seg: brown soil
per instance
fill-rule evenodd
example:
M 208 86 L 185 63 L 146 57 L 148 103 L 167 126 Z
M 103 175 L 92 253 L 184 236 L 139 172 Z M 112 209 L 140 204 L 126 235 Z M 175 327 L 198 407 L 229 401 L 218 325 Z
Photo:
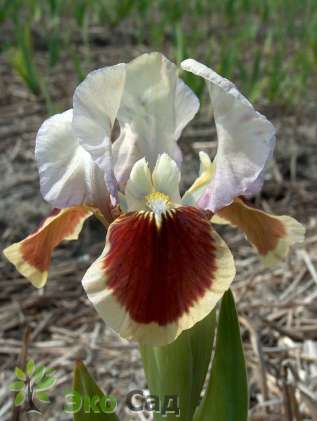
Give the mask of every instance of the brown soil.
M 317 419 L 317 370 L 316 274 L 317 230 L 316 206 L 317 190 L 316 119 L 304 110 L 290 111 L 268 107 L 264 112 L 271 117 L 278 130 L 278 147 L 261 196 L 256 198 L 256 204 L 265 210 L 294 216 L 307 226 L 307 236 L 304 245 L 294 249 L 284 263 L 270 270 L 264 269 L 241 233 L 229 228 L 220 229 L 235 255 L 238 274 L 233 287 L 237 301 L 245 350 L 248 364 L 251 401 L 250 420 L 288 420 Z M 123 420 L 148 419 L 128 412 L 125 402 L 126 393 L 134 389 L 146 388 L 141 362 L 136 344 L 122 340 L 101 322 L 85 296 L 80 281 L 84 272 L 103 249 L 104 233 L 97 222 L 88 222 L 78 242 L 63 244 L 54 254 L 48 285 L 43 291 L 36 290 L 25 281 L 5 259 L 0 260 L 1 281 L 0 300 L 0 420 L 18 419 L 12 407 L 12 398 L 7 385 L 14 379 L 14 368 L 26 352 L 38 362 L 44 362 L 58 370 L 58 386 L 51 391 L 52 403 L 43 409 L 45 420 L 65 420 L 71 417 L 63 413 L 64 389 L 70 388 L 72 367 L 76 358 L 82 358 L 105 391 L 113 393 L 119 400 L 119 412 Z M 33 154 L 36 131 L 46 115 L 44 103 L 30 94 L 6 63 L 4 58 L 0 58 L 0 165 L 1 169 L 0 234 L 1 248 L 21 239 L 33 230 L 51 208 L 40 197 L 38 176 Z M 194 178 L 198 168 L 198 150 L 203 149 L 214 155 L 215 149 L 215 131 L 208 115 L 208 109 L 204 108 L 198 117 L 184 132 L 181 142 L 185 154 L 184 171 L 184 187 Z M 66 59 L 47 79 L 55 100 L 61 110 L 71 106 L 71 96 L 76 83 L 70 63 Z M 128 39 L 123 39 L 120 49 L 109 46 L 94 49 L 92 67 L 126 61 L 145 49 L 130 46 Z M 38 57 L 40 67 L 45 71 L 46 58 L 44 53 Z

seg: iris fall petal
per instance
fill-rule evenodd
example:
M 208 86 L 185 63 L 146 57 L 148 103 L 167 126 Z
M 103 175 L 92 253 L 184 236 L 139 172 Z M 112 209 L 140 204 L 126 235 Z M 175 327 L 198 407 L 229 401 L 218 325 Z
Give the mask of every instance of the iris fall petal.
M 53 251 L 63 240 L 73 240 L 77 239 L 82 228 L 84 221 L 94 213 L 90 208 L 83 206 L 76 206 L 71 208 L 59 209 L 55 209 L 43 222 L 35 231 L 23 240 L 6 248 L 3 252 L 7 259 L 16 266 L 17 270 L 30 281 L 35 287 L 39 288 L 44 286 L 47 280 L 48 272 Z
M 228 223 L 238 227 L 244 232 L 247 238 L 254 246 L 257 250 L 262 261 L 266 266 L 270 266 L 280 262 L 288 253 L 291 245 L 304 240 L 305 229 L 303 225 L 298 222 L 293 218 L 288 216 L 277 216 L 257 209 L 247 204 L 244 200 L 237 198 L 231 205 L 220 210 L 212 219 L 212 223 Z
M 162 217 L 161 224 L 157 226 L 153 212 L 132 212 L 121 216 L 110 226 L 104 251 L 100 257 L 90 268 L 84 276 L 83 285 L 90 299 L 103 319 L 123 337 L 155 345 L 164 345 L 174 340 L 182 331 L 191 327 L 209 313 L 229 287 L 234 277 L 235 271 L 232 255 L 226 245 L 214 231 L 204 211 L 189 207 L 179 207 L 168 212 Z

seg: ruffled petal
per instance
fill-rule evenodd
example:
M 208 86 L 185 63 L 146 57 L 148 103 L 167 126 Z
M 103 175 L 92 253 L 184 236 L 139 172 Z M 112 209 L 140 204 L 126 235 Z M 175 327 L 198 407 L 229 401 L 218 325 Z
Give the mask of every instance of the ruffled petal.
M 109 228 L 105 248 L 102 254 L 88 270 L 83 279 L 83 285 L 91 301 L 102 318 L 123 337 L 152 345 L 164 345 L 174 340 L 183 330 L 188 329 L 209 314 L 233 281 L 235 270 L 232 255 L 223 241 L 214 231 L 204 211 L 191 207 L 180 207 L 166 213 L 162 218 L 161 224 L 157 226 L 153 212 L 135 212 L 120 216 Z
M 213 211 L 220 209 L 228 205 L 237 197 L 241 195 L 248 197 L 253 195 L 261 189 L 263 183 L 264 173 L 267 163 L 271 159 L 275 143 L 275 130 L 272 124 L 262 115 L 255 110 L 251 104 L 237 89 L 234 84 L 219 75 L 204 65 L 192 59 L 186 59 L 182 64 L 182 68 L 204 78 L 208 81 L 208 85 L 218 137 L 218 146 L 216 158 L 216 169 L 215 176 L 201 199 L 200 205 Z
M 73 125 L 74 131 L 84 149 L 90 153 L 93 159 L 103 171 L 107 187 L 111 194 L 116 198 L 117 190 L 117 185 L 113 169 L 114 165 L 112 155 L 111 132 L 116 119 L 118 110 L 121 103 L 122 95 L 125 86 L 126 70 L 126 64 L 119 64 L 111 67 L 106 67 L 89 73 L 85 79 L 76 89 L 74 94 L 73 103 L 74 114 L 73 117 Z
M 52 206 L 59 208 L 64 208 L 76 205 L 88 203 L 100 208 L 105 215 L 110 215 L 110 205 L 109 194 L 105 185 L 102 172 L 96 165 L 89 154 L 81 147 L 72 130 L 72 119 L 73 113 L 71 109 L 63 113 L 54 115 L 43 123 L 38 132 L 36 140 L 35 155 L 39 171 L 41 192 L 45 200 L 49 202 Z
M 135 161 L 145 156 L 152 171 L 160 154 L 166 153 L 179 164 L 181 160 L 181 152 L 176 143 L 183 129 L 196 113 L 199 107 L 199 101 L 193 92 L 178 78 L 176 66 L 159 53 L 143 54 L 134 60 L 127 64 L 126 82 L 121 104 L 117 117 L 121 128 L 121 136 L 113 143 L 113 154 L 115 158 L 115 174 L 121 185 L 126 182 L 130 171 Z
M 115 176 L 121 190 L 123 191 L 130 174 L 133 166 L 138 160 L 142 159 L 142 153 L 139 149 L 137 145 L 137 137 L 133 129 L 130 125 L 121 123 L 120 131 L 120 135 L 115 141 L 112 146 L 113 159 L 114 165 L 114 170 Z
M 179 185 L 181 177 L 180 171 L 175 161 L 171 159 L 168 155 L 164 153 L 158 159 L 153 172 L 152 175 L 154 190 L 166 194 L 170 198 L 173 203 L 180 203 L 181 201 L 179 190 Z
M 243 200 L 238 198 L 230 205 L 218 211 L 212 219 L 212 223 L 218 223 L 222 224 L 227 223 L 239 227 L 245 234 L 247 238 L 254 246 L 257 250 L 262 261 L 265 266 L 271 266 L 281 261 L 288 253 L 291 245 L 304 240 L 305 231 L 305 227 L 293 218 L 288 216 L 276 216 L 257 209 L 249 205 Z
M 52 254 L 55 248 L 64 240 L 73 240 L 77 239 L 82 228 L 84 221 L 93 214 L 93 210 L 84 206 L 77 206 L 59 210 L 55 209 L 43 222 L 37 230 L 20 242 L 13 244 L 5 249 L 3 252 L 6 257 L 17 269 L 21 274 L 31 281 L 34 286 L 38 288 L 42 287 L 46 284 Z
M 152 170 L 160 153 L 166 152 L 179 163 L 181 159 L 181 152 L 176 143 L 183 129 L 196 113 L 199 107 L 199 101 L 193 92 L 178 78 L 176 66 L 159 53 L 143 54 L 129 63 L 105 68 L 91 72 L 75 91 L 73 104 L 74 109 L 73 126 L 80 143 L 91 155 L 93 159 L 104 172 L 106 184 L 112 195 L 116 197 L 117 189 L 117 180 L 122 188 L 127 180 L 134 163 L 145 156 Z M 111 133 L 116 117 L 120 126 L 120 135 L 111 146 Z

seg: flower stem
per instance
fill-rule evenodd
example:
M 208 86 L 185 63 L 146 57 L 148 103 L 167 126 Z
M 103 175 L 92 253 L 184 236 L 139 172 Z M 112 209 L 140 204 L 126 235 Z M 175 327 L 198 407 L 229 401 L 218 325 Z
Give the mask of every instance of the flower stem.
M 174 420 L 191 421 L 195 410 L 199 402 L 201 390 L 205 379 L 210 359 L 216 323 L 216 314 L 214 309 L 206 318 L 187 331 L 184 331 L 174 342 L 166 346 L 160 347 L 154 347 L 147 345 L 140 345 L 140 350 L 144 365 L 145 372 L 151 394 L 155 396 L 159 397 L 159 411 L 153 414 L 155 421 L 167 420 L 168 421 Z M 177 413 L 179 408 L 180 414 Z

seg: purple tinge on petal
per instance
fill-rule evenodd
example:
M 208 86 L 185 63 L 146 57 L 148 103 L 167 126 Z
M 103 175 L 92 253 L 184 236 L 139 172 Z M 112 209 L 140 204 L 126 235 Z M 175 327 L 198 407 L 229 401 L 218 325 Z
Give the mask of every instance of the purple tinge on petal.
M 93 160 L 103 172 L 106 186 L 112 196 L 116 196 L 117 190 L 117 184 L 114 173 L 114 165 L 112 151 L 111 134 L 120 105 L 125 84 L 126 72 L 126 65 L 122 63 L 117 65 L 96 70 L 88 74 L 84 81 L 79 84 L 75 91 L 73 99 L 73 130 L 83 149 L 89 153 Z
M 53 207 L 64 208 L 87 203 L 92 204 L 100 209 L 105 215 L 109 214 L 110 207 L 109 194 L 105 184 L 102 170 L 97 166 L 89 154 L 79 143 L 73 131 L 72 125 L 73 111 L 70 109 L 61 114 L 57 114 L 44 121 L 39 130 L 36 139 L 35 155 L 39 172 L 41 193 L 46 201 L 50 203 Z
M 204 65 L 189 58 L 182 63 L 183 68 L 207 80 L 218 137 L 218 145 L 216 157 L 216 171 L 214 176 L 199 202 L 199 206 L 215 211 L 229 205 L 238 196 L 251 196 L 255 194 L 261 189 L 264 178 L 264 174 L 268 161 L 271 159 L 275 144 L 275 130 L 272 124 L 261 114 L 256 111 L 251 104 L 237 89 L 234 84 L 219 75 Z
M 178 78 L 178 68 L 160 53 L 142 54 L 127 64 L 120 64 L 91 72 L 77 88 L 74 95 L 73 106 L 74 110 L 73 125 L 74 131 L 81 145 L 91 156 L 93 160 L 103 172 L 106 185 L 112 195 L 116 194 L 118 181 L 121 188 L 123 188 L 133 166 L 136 161 L 144 156 L 153 170 L 159 154 L 167 153 L 180 163 L 181 159 L 181 153 L 176 143 L 183 129 L 199 109 L 198 97 Z M 120 136 L 111 144 L 111 133 L 116 119 L 120 127 Z

